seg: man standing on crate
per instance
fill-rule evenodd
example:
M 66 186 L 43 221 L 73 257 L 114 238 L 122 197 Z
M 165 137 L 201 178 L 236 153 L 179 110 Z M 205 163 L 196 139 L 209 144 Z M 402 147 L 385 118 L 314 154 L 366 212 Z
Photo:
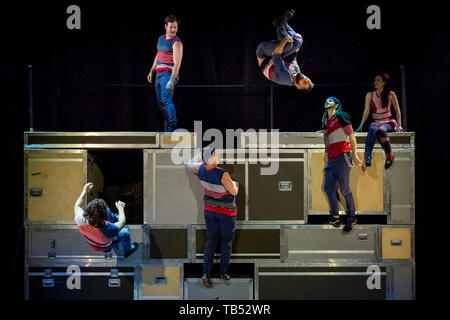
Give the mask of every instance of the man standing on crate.
M 94 199 L 87 204 L 86 209 L 83 209 L 84 200 L 87 194 L 93 187 L 93 183 L 89 182 L 84 187 L 74 206 L 75 217 L 74 218 L 79 230 L 93 250 L 107 252 L 118 249 L 120 243 L 122 246 L 125 258 L 129 256 L 137 250 L 138 246 L 137 242 L 131 243 L 130 231 L 126 226 L 126 219 L 124 209 L 125 203 L 118 201 L 115 203 L 118 210 L 118 215 L 113 214 L 103 199 Z
M 328 97 L 325 103 L 325 111 L 322 118 L 322 126 L 326 127 L 325 136 L 325 144 L 328 161 L 325 167 L 325 177 L 323 186 L 328 198 L 330 207 L 330 216 L 328 222 L 331 226 L 338 227 L 342 224 L 339 219 L 339 203 L 337 189 L 337 185 L 345 199 L 346 204 L 347 220 L 343 230 L 348 233 L 356 223 L 354 198 L 350 189 L 350 171 L 355 162 L 359 166 L 363 165 L 357 154 L 357 145 L 355 135 L 350 120 L 350 116 L 342 110 L 341 102 L 336 97 Z
M 220 159 L 217 151 L 213 148 L 208 147 L 203 149 L 202 154 L 192 159 L 188 165 L 188 167 L 193 173 L 197 175 L 204 189 L 204 216 L 206 224 L 207 238 L 204 250 L 204 263 L 202 279 L 203 285 L 208 288 L 212 287 L 211 274 L 215 252 L 219 238 L 220 240 L 220 278 L 223 280 L 229 280 L 228 270 L 235 230 L 235 223 L 237 212 L 235 198 L 238 192 L 238 183 L 232 180 L 230 174 L 222 168 L 218 167 Z
M 306 93 L 312 90 L 314 85 L 309 78 L 302 74 L 296 58 L 299 50 L 303 43 L 303 39 L 301 35 L 297 33 L 286 22 L 295 14 L 293 9 L 287 11 L 281 16 L 274 20 L 273 25 L 275 26 L 278 40 L 265 41 L 259 44 L 256 50 L 258 64 L 265 77 L 269 80 L 278 84 L 288 86 L 294 86 L 302 92 Z
M 181 41 L 177 34 L 180 21 L 174 15 L 169 15 L 164 19 L 166 33 L 158 38 L 157 47 L 157 52 L 152 66 L 147 77 L 148 82 L 152 84 L 153 78 L 153 72 L 157 71 L 155 86 L 158 107 L 163 111 L 165 132 L 173 132 L 177 127 L 177 120 L 175 108 L 173 101 L 174 87 L 178 81 L 178 77 L 182 59 L 183 51 L 183 46 Z

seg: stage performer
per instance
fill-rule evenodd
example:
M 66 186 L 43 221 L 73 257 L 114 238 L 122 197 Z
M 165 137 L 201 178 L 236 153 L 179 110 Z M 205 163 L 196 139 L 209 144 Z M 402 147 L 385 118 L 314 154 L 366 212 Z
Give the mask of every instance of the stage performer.
M 156 76 L 155 87 L 158 106 L 162 112 L 164 117 L 164 132 L 173 132 L 177 127 L 177 120 L 175 107 L 173 102 L 174 88 L 179 79 L 179 74 L 183 53 L 183 46 L 181 41 L 177 34 L 180 21 L 177 17 L 170 15 L 164 19 L 166 33 L 158 38 L 157 47 L 157 52 L 153 64 L 147 77 L 148 82 L 152 84 L 153 78 L 153 72 L 156 71 Z
M 103 199 L 95 199 L 89 202 L 84 210 L 83 205 L 87 194 L 93 188 L 93 184 L 90 182 L 84 186 L 82 191 L 74 206 L 75 217 L 74 218 L 79 230 L 93 250 L 98 251 L 108 252 L 114 249 L 117 253 L 121 243 L 125 259 L 137 250 L 138 246 L 137 242 L 131 243 L 130 231 L 126 225 L 126 219 L 124 209 L 125 203 L 118 201 L 115 204 L 118 210 L 118 215 L 113 214 Z
M 326 131 L 324 136 L 325 140 L 326 152 L 328 160 L 325 166 L 325 174 L 323 187 L 329 201 L 330 211 L 329 224 L 335 227 L 340 227 L 341 223 L 339 217 L 337 185 L 345 199 L 346 205 L 347 220 L 343 230 L 348 233 L 356 223 L 354 198 L 350 189 L 350 169 L 356 164 L 361 167 L 361 161 L 358 156 L 356 139 L 354 134 L 349 115 L 343 111 L 341 102 L 336 97 L 328 97 L 325 102 L 325 111 L 322 118 L 322 127 L 326 127 Z
M 370 125 L 366 139 L 365 148 L 365 160 L 363 166 L 363 170 L 371 166 L 372 153 L 377 138 L 385 153 L 386 158 L 385 163 L 386 170 L 391 167 L 394 160 L 394 155 L 391 148 L 390 139 L 387 133 L 394 131 L 403 131 L 401 124 L 401 114 L 398 101 L 395 93 L 391 90 L 389 74 L 383 72 L 376 75 L 374 81 L 375 90 L 366 94 L 365 101 L 365 107 L 360 125 L 356 132 L 360 130 L 371 113 L 373 121 Z M 396 120 L 391 112 L 391 106 L 393 106 L 396 114 Z
M 314 85 L 310 79 L 301 73 L 296 57 L 299 50 L 303 43 L 303 39 L 301 35 L 297 33 L 289 26 L 287 22 L 294 14 L 294 10 L 290 9 L 273 21 L 275 27 L 278 40 L 274 40 L 262 42 L 257 46 L 256 53 L 258 64 L 265 77 L 275 83 L 288 86 L 294 86 L 302 92 L 306 93 L 312 90 Z
M 204 190 L 204 215 L 206 226 L 207 238 L 204 250 L 204 262 L 202 280 L 203 285 L 208 288 L 212 287 L 211 274 L 215 250 L 220 238 L 220 278 L 225 281 L 230 279 L 228 272 L 230 258 L 235 231 L 235 222 L 237 213 L 237 209 L 235 199 L 238 192 L 238 183 L 233 181 L 229 173 L 224 169 L 217 166 L 220 160 L 218 152 L 213 148 L 207 147 L 202 150 L 202 154 L 192 159 L 188 165 L 188 167 L 193 173 L 197 175 Z

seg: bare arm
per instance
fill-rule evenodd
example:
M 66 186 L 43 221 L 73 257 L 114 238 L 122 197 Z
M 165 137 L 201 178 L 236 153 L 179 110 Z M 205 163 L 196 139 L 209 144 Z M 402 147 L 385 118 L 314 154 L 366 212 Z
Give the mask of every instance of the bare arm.
M 370 102 L 372 97 L 372 93 L 370 92 L 366 94 L 365 101 L 365 107 L 360 125 L 356 131 L 354 132 L 357 132 L 361 130 L 370 113 Z
M 115 204 L 118 210 L 118 222 L 114 223 L 119 229 L 119 232 L 126 224 L 126 219 L 124 210 L 125 204 L 125 203 L 121 201 L 117 201 Z
M 390 95 L 393 106 L 396 113 L 397 128 L 394 128 L 395 131 L 402 131 L 403 129 L 401 123 L 401 112 L 399 106 L 398 100 L 395 93 L 392 90 L 390 94 Z
M 356 138 L 354 133 L 350 135 L 349 134 L 349 138 L 352 151 L 352 156 L 355 162 L 359 167 L 360 165 L 361 167 L 362 163 L 358 156 L 357 151 L 357 143 Z
M 152 66 L 147 77 L 148 82 L 151 83 L 152 83 L 153 72 L 155 71 L 157 63 L 157 54 L 154 59 L 153 65 Z
M 176 41 L 173 45 L 173 55 L 174 65 L 171 76 L 170 81 L 174 84 L 174 82 L 179 73 L 180 68 L 183 54 L 183 46 L 181 42 L 182 41 Z M 174 85 L 171 86 L 173 88 Z
M 190 171 L 197 175 L 198 174 L 198 170 L 202 163 L 201 155 L 198 155 L 191 159 L 187 166 Z
M 231 195 L 236 196 L 238 193 L 238 187 L 237 182 L 233 181 L 231 178 L 231 177 L 228 172 L 225 172 L 222 177 L 221 182 L 222 184 L 225 188 Z
M 79 215 L 83 215 L 84 211 L 83 207 L 87 193 L 90 192 L 93 187 L 93 183 L 90 182 L 86 184 L 85 185 L 80 195 L 76 201 L 74 206 L 74 210 L 75 216 Z

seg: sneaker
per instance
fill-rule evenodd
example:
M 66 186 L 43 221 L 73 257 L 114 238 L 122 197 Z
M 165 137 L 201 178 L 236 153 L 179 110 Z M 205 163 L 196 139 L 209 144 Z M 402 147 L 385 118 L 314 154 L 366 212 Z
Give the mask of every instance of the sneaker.
M 126 258 L 128 257 L 135 252 L 138 248 L 139 244 L 137 242 L 133 242 L 131 249 L 124 254 L 125 259 Z
M 220 279 L 224 281 L 227 281 L 231 279 L 231 277 L 227 274 L 223 273 L 220 275 Z
M 295 11 L 293 9 L 289 9 L 291 10 L 288 10 L 280 16 L 273 21 L 273 25 L 276 26 L 281 26 L 287 23 L 288 20 L 294 15 Z
M 386 155 L 385 168 L 386 169 L 387 169 L 391 167 L 394 160 L 394 156 L 392 152 Z
M 205 274 L 203 274 L 202 278 L 202 282 L 205 287 L 207 288 L 211 288 L 212 286 L 212 282 L 209 275 Z
M 333 227 L 338 228 L 341 226 L 341 222 L 338 217 L 329 217 L 329 218 L 326 224 L 332 225 Z
M 343 229 L 344 232 L 347 232 L 351 231 L 354 226 L 357 222 L 356 218 L 348 218 L 346 223 Z

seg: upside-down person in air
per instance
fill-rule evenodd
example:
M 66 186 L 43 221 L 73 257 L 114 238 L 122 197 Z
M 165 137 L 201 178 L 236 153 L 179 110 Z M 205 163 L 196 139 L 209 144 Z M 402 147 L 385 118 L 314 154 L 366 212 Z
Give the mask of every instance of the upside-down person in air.
M 124 209 L 125 203 L 118 201 L 115 204 L 118 210 L 118 215 L 113 214 L 103 199 L 95 199 L 89 202 L 84 210 L 83 205 L 87 194 L 93 187 L 93 183 L 89 182 L 84 186 L 82 191 L 74 206 L 75 217 L 74 218 L 80 232 L 93 250 L 107 252 L 118 249 L 120 243 L 122 246 L 125 259 L 138 249 L 138 242 L 131 243 L 130 231 L 126 225 L 126 219 Z
M 328 224 L 337 227 L 341 227 L 341 222 L 339 218 L 339 203 L 337 189 L 337 185 L 345 199 L 346 205 L 347 220 L 343 230 L 348 233 L 356 223 L 354 198 L 350 189 L 350 169 L 356 164 L 361 167 L 361 161 L 358 156 L 356 140 L 350 120 L 350 116 L 343 111 L 341 103 L 337 98 L 333 97 L 327 98 L 324 106 L 326 110 L 325 111 L 322 118 L 322 126 L 326 127 L 325 138 L 326 151 L 328 158 L 325 168 L 325 177 L 323 187 L 329 201 L 330 213 Z
M 259 44 L 257 48 L 256 53 L 258 64 L 265 77 L 269 80 L 280 85 L 290 86 L 294 86 L 304 93 L 311 91 L 314 85 L 309 78 L 302 74 L 296 58 L 299 50 L 303 42 L 303 38 L 290 27 L 287 22 L 294 14 L 294 10 L 289 10 L 273 21 L 276 31 L 278 40 L 265 41 Z
M 225 281 L 230 279 L 228 272 L 230 258 L 235 231 L 235 223 L 237 212 L 235 198 L 238 193 L 238 183 L 232 180 L 230 174 L 224 169 L 217 166 L 220 160 L 218 152 L 213 148 L 207 147 L 202 150 L 202 154 L 193 158 L 187 166 L 193 173 L 197 175 L 204 189 L 204 215 L 206 226 L 207 238 L 204 250 L 204 263 L 202 279 L 203 285 L 208 288 L 212 287 L 211 274 L 216 247 L 220 238 L 220 278 Z

